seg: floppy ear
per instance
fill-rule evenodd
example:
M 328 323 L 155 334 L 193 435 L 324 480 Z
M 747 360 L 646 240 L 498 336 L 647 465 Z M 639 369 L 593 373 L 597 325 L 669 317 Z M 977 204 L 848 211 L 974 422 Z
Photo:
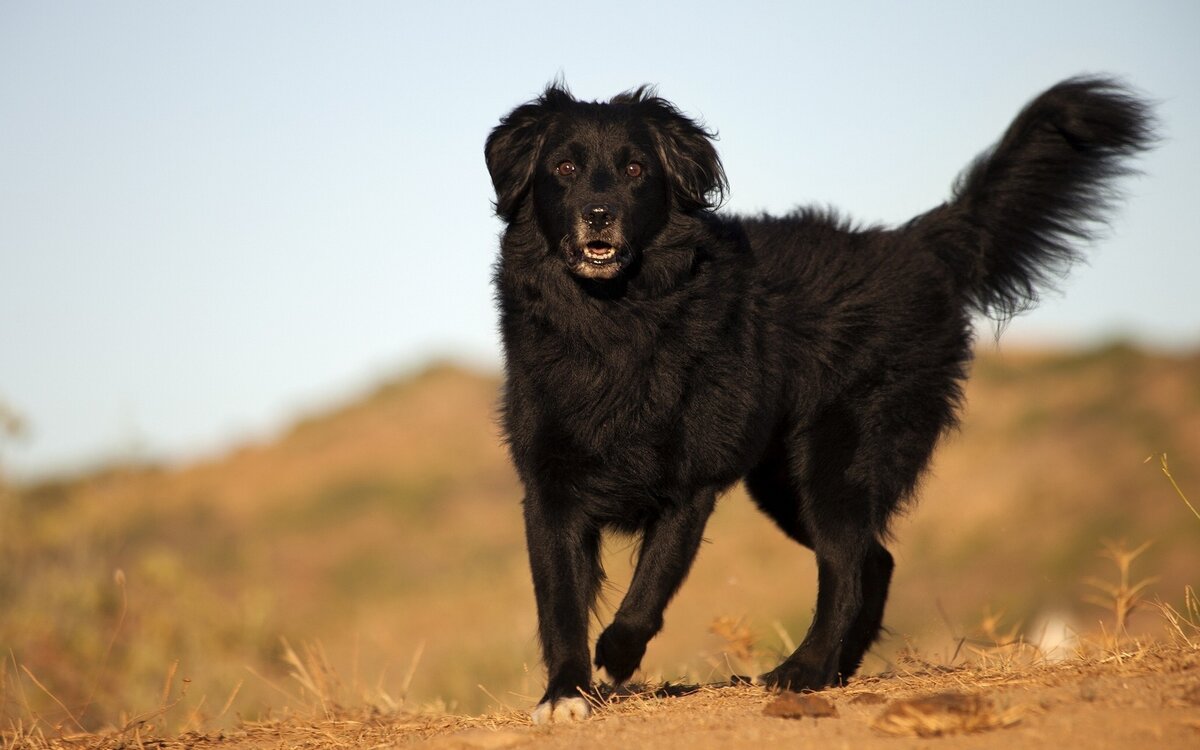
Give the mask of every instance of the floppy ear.
M 550 116 L 565 101 L 572 101 L 569 93 L 559 85 L 552 83 L 538 99 L 517 107 L 492 130 L 485 144 L 485 158 L 496 194 L 495 213 L 506 222 L 512 222 L 529 187 Z
M 651 127 L 655 137 L 658 154 L 673 188 L 673 193 L 683 211 L 717 208 L 723 201 L 729 185 L 721 162 L 712 142 L 716 135 L 684 115 L 670 103 L 658 97 L 650 97 L 642 102 L 652 107 Z

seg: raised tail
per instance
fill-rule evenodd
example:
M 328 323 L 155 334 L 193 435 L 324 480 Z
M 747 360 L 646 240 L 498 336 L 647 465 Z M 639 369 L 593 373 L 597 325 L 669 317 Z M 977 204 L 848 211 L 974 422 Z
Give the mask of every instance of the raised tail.
M 976 158 L 957 180 L 951 201 L 915 222 L 923 229 L 935 231 L 934 246 L 962 281 L 969 306 L 1002 322 L 1036 304 L 1040 289 L 1051 287 L 1080 255 L 1080 246 L 1104 226 L 1119 195 L 1114 182 L 1132 171 L 1132 158 L 1154 144 L 1154 123 L 1149 104 L 1115 80 L 1101 77 L 1077 77 L 1061 82 L 1034 99 L 1019 114 L 996 145 Z

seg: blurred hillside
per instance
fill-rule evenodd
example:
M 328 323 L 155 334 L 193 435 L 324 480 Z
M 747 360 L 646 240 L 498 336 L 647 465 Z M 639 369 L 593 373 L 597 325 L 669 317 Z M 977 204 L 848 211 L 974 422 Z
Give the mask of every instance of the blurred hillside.
M 309 417 L 269 444 L 252 445 L 198 465 L 173 468 L 126 467 L 0 491 L 0 722 L 33 715 L 93 728 L 158 708 L 186 695 L 167 714 L 176 727 L 231 720 L 304 699 L 303 686 L 288 676 L 284 640 L 330 670 L 331 692 L 344 700 L 419 705 L 438 701 L 458 710 L 478 710 L 499 701 L 523 707 L 541 693 L 534 613 L 520 522 L 520 491 L 494 424 L 498 378 L 442 364 L 384 386 L 358 400 Z M 897 571 L 886 622 L 892 634 L 864 669 L 883 670 L 898 648 L 913 647 L 951 659 L 964 638 L 985 635 L 994 614 L 1000 626 L 1034 640 L 1060 626 L 1090 631 L 1112 626 L 1110 613 L 1084 601 L 1086 576 L 1115 580 L 1113 565 L 1097 555 L 1104 539 L 1154 543 L 1134 564 L 1134 580 L 1157 577 L 1150 592 L 1175 603 L 1200 570 L 1200 526 L 1148 456 L 1168 453 L 1172 474 L 1194 501 L 1200 494 L 1200 354 L 1167 356 L 1116 345 L 1082 353 L 982 351 L 971 380 L 962 428 L 943 443 L 914 512 L 895 524 Z M 788 541 L 735 489 L 719 504 L 695 569 L 645 658 L 646 678 L 708 680 L 769 666 L 787 640 L 801 640 L 814 603 L 815 571 L 810 554 Z M 633 546 L 619 539 L 608 549 L 611 606 L 626 583 Z M 1152 615 L 1133 626 L 1159 627 Z

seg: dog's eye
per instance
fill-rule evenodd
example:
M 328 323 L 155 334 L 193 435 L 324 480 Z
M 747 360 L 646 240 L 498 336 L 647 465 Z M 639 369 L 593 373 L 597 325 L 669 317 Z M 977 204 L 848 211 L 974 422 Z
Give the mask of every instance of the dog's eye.
M 559 163 L 555 169 L 555 173 L 562 176 L 569 176 L 574 174 L 576 170 L 574 163 L 568 160 Z
M 626 168 L 627 175 L 634 178 L 642 176 L 643 171 L 643 166 L 637 162 L 630 162 Z

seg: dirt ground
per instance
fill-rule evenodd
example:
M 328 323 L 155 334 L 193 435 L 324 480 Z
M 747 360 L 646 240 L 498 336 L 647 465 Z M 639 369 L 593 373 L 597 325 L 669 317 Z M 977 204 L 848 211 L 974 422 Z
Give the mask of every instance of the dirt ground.
M 1002 657 L 988 664 L 950 668 L 912 662 L 890 675 L 867 677 L 818 694 L 780 696 L 752 686 L 704 686 L 677 697 L 657 697 L 649 693 L 624 696 L 597 705 L 594 717 L 582 723 L 535 728 L 517 707 L 477 718 L 427 714 L 353 714 L 329 708 L 325 719 L 295 717 L 247 724 L 228 732 L 159 738 L 143 727 L 105 735 L 80 735 L 55 738 L 7 733 L 0 744 L 4 748 L 132 748 L 242 750 L 273 748 L 418 748 L 424 750 L 532 750 L 606 748 L 683 748 L 701 750 L 752 747 L 889 748 L 927 747 L 1004 748 L 1200 748 L 1200 649 L 1193 644 L 1158 645 L 1047 664 L 1022 665 Z

